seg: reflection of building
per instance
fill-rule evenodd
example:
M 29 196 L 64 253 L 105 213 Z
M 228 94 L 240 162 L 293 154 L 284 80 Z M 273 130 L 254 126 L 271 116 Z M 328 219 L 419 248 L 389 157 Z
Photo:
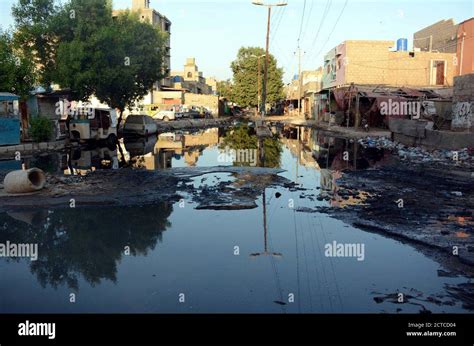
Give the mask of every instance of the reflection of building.
M 189 92 L 197 94 L 212 94 L 212 87 L 206 84 L 206 78 L 203 77 L 203 73 L 198 70 L 198 66 L 196 64 L 195 58 L 188 58 L 185 63 L 183 71 L 172 71 L 171 74 L 173 77 L 173 85 L 175 89 L 184 89 Z
M 130 160 L 133 159 L 137 166 L 152 170 L 171 168 L 173 158 L 179 159 L 184 158 L 184 162 L 189 166 L 195 166 L 199 158 L 202 154 L 204 148 L 218 144 L 219 141 L 218 128 L 212 128 L 194 133 L 164 133 L 159 135 L 155 140 L 154 147 L 142 141 L 126 141 L 125 146 L 130 155 Z M 150 150 L 140 149 L 140 146 L 148 148 L 153 148 Z
M 117 150 L 111 150 L 106 147 L 98 147 L 91 150 L 72 149 L 69 155 L 70 167 L 64 170 L 64 174 L 71 174 L 84 175 L 97 169 L 118 169 L 119 167 L 117 154 Z
M 162 68 L 165 78 L 156 82 L 154 89 L 159 90 L 163 87 L 167 87 L 171 86 L 170 71 L 170 39 L 171 21 L 163 15 L 150 7 L 149 0 L 132 0 L 132 6 L 131 11 L 138 13 L 139 16 L 142 21 L 147 21 L 162 32 L 168 34 L 165 38 L 165 54 Z M 152 91 L 145 99 L 144 103 L 154 103 L 155 94 L 154 96 Z M 113 16 L 116 17 L 124 10 L 113 10 Z

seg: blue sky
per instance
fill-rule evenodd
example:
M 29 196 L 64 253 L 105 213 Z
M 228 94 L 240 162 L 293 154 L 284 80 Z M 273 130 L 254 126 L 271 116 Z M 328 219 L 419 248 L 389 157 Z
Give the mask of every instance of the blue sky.
M 474 0 L 348 0 L 341 15 L 346 0 L 307 0 L 305 5 L 303 0 L 287 0 L 288 6 L 275 8 L 272 15 L 270 52 L 276 56 L 280 66 L 284 68 L 286 83 L 297 73 L 297 59 L 295 53 L 299 36 L 301 49 L 305 53 L 302 59 L 302 69 L 314 69 L 321 65 L 324 54 L 333 47 L 347 39 L 386 39 L 409 38 L 409 47 L 412 46 L 413 33 L 439 20 L 453 18 L 456 23 L 474 16 Z M 205 76 L 215 76 L 220 79 L 231 78 L 230 64 L 241 46 L 265 46 L 267 10 L 263 7 L 252 5 L 250 0 L 151 0 L 151 6 L 171 20 L 172 70 L 180 70 L 187 57 L 195 57 L 198 66 Z M 10 11 L 11 5 L 17 0 L 0 0 L 0 26 L 5 29 L 13 24 Z M 114 0 L 114 9 L 131 7 L 131 0 Z M 322 15 L 328 1 L 331 5 L 324 19 Z M 303 23 L 301 28 L 304 5 L 305 7 Z M 319 35 L 315 35 L 321 25 Z M 335 25 L 339 15 L 340 21 Z

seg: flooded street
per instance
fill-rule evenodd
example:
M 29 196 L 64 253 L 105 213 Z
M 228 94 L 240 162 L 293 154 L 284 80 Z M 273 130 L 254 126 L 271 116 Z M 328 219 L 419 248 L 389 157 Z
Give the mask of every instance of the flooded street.
M 102 148 L 25 159 L 27 165 L 67 177 L 102 169 L 158 171 L 184 167 L 263 166 L 285 170 L 278 174 L 288 182 L 263 184 L 266 177 L 248 178 L 244 174 L 217 172 L 193 176 L 189 182 L 179 184 L 176 191 L 180 198 L 159 202 L 117 206 L 96 205 L 71 208 L 46 207 L 35 210 L 5 210 L 0 213 L 0 242 L 38 243 L 40 256 L 36 262 L 29 259 L 0 258 L 0 311 L 28 313 L 111 312 L 137 313 L 212 312 L 309 313 L 410 312 L 468 312 L 473 310 L 472 297 L 461 288 L 473 286 L 467 271 L 454 273 L 447 260 L 413 244 L 389 236 L 360 229 L 326 211 L 363 206 L 371 193 L 361 189 L 349 193 L 339 189 L 338 182 L 348 171 L 352 174 L 385 166 L 395 159 L 383 149 L 361 147 L 356 141 L 328 136 L 311 129 L 291 127 L 272 127 L 275 137 L 264 140 L 265 157 L 262 162 L 259 149 L 237 162 L 230 152 L 222 154 L 227 146 L 236 147 L 237 142 L 243 143 L 242 148 L 262 147 L 248 128 L 240 126 L 232 129 L 210 129 L 193 132 L 166 133 L 147 140 L 125 140 L 117 150 Z M 360 251 L 342 257 L 327 248 L 337 244 L 357 244 Z M 248 184 L 261 184 L 262 194 L 257 188 L 253 197 Z M 344 152 L 349 153 L 350 160 L 344 158 Z M 71 302 L 71 293 L 75 294 L 75 302 Z M 217 192 L 221 198 L 212 198 Z

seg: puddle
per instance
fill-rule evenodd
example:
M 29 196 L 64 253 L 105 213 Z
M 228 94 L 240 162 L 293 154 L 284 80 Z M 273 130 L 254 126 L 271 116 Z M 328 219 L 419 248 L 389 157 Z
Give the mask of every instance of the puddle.
M 461 275 L 440 275 L 444 268 L 439 262 L 408 245 L 381 235 L 363 231 L 320 212 L 301 212 L 321 207 L 363 205 L 370 194 L 363 189 L 350 191 L 338 185 L 337 180 L 348 171 L 363 170 L 385 165 L 392 159 L 390 153 L 373 148 L 363 149 L 354 141 L 322 135 L 314 130 L 283 127 L 273 129 L 279 138 L 260 142 L 252 135 L 238 129 L 210 129 L 206 131 L 171 133 L 140 140 L 124 140 L 116 150 L 100 148 L 25 158 L 24 164 L 58 174 L 86 174 L 94 170 L 130 167 L 139 170 L 163 170 L 180 167 L 208 167 L 220 165 L 252 165 L 254 156 L 249 152 L 237 162 L 229 162 L 233 154 L 220 155 L 230 142 L 239 149 L 256 150 L 259 165 L 285 169 L 280 175 L 296 183 L 290 187 L 269 186 L 246 209 L 200 208 L 199 197 L 215 187 L 242 191 L 248 182 L 236 173 L 211 173 L 192 178 L 193 194 L 184 193 L 180 202 L 126 207 L 93 206 L 86 208 L 45 210 L 33 212 L 0 213 L 0 242 L 38 243 L 39 251 L 38 261 L 0 257 L 0 311 L 16 313 L 35 312 L 137 312 L 238 312 L 287 313 L 420 312 L 469 312 L 473 302 L 466 302 L 463 287 L 472 287 L 471 280 Z M 364 244 L 364 261 L 350 256 L 327 256 L 327 245 L 334 244 Z M 400 292 L 408 297 L 405 303 L 399 303 L 396 298 Z M 70 293 L 77 293 L 76 303 L 71 304 L 68 299 Z M 185 304 L 178 301 L 180 293 L 186 294 Z M 266 150 L 263 158 L 257 152 L 263 146 Z M 343 159 L 346 151 L 352 160 Z

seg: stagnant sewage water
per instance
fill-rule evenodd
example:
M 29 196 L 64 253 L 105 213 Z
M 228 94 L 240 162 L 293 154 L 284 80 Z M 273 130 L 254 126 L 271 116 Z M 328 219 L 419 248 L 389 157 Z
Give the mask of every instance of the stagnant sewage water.
M 325 313 L 356 312 L 468 312 L 463 302 L 448 294 L 447 286 L 471 282 L 469 278 L 438 276 L 442 265 L 411 246 L 390 238 L 360 230 L 325 214 L 296 212 L 297 207 L 340 206 L 348 201 L 330 199 L 326 193 L 334 188 L 335 181 L 344 169 L 364 169 L 390 160 L 390 155 L 380 150 L 368 152 L 347 140 L 324 136 L 313 130 L 305 130 L 295 137 L 294 129 L 282 131 L 268 158 L 272 166 L 286 170 L 282 175 L 322 198 L 304 198 L 304 191 L 294 191 L 281 187 L 267 188 L 257 201 L 257 208 L 238 210 L 197 210 L 189 195 L 184 195 L 184 201 L 132 207 L 103 207 L 51 209 L 32 212 L 0 213 L 0 242 L 38 243 L 38 260 L 0 258 L 0 313 L 54 312 L 74 313 L 95 312 L 107 313 L 214 312 Z M 174 167 L 231 165 L 232 161 L 218 150 L 227 131 L 210 129 L 193 133 L 170 133 L 146 140 L 126 141 L 119 150 L 95 149 L 26 159 L 30 167 L 36 166 L 51 172 L 86 173 L 93 168 L 117 168 L 122 160 L 121 154 L 138 169 L 167 169 Z M 352 257 L 326 257 L 326 245 L 335 243 L 364 245 L 363 251 Z M 193 184 L 198 190 L 218 182 L 234 180 L 231 174 L 221 173 L 194 177 Z M 331 148 L 352 148 L 359 153 L 352 162 L 343 161 Z M 405 303 L 398 303 L 399 293 L 404 295 Z

